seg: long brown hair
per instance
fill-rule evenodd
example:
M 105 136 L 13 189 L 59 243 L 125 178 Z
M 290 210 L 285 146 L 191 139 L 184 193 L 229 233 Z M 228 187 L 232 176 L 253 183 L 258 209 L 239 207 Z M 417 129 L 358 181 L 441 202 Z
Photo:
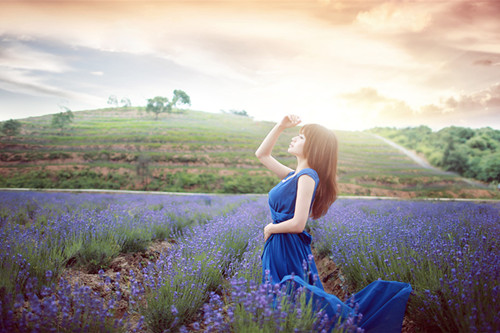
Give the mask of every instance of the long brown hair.
M 326 214 L 329 208 L 337 198 L 338 189 L 337 184 L 337 167 L 338 145 L 336 136 L 332 131 L 318 124 L 307 124 L 300 129 L 300 133 L 305 135 L 304 153 L 310 167 L 318 173 L 319 179 L 319 183 L 317 187 L 314 201 L 312 205 L 311 214 L 312 219 L 316 219 Z

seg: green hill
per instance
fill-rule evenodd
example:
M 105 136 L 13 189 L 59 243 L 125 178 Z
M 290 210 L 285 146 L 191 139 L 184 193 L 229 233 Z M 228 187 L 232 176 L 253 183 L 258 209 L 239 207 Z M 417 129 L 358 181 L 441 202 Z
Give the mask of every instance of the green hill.
M 74 112 L 74 120 L 70 127 L 63 132 L 50 126 L 52 115 L 23 119 L 21 134 L 14 137 L 2 137 L 0 143 L 0 187 L 102 189 L 116 189 L 183 192 L 249 193 L 266 193 L 278 180 L 258 162 L 253 153 L 274 123 L 260 122 L 244 116 L 222 113 L 216 114 L 197 111 L 160 115 L 156 122 L 153 116 L 137 108 L 106 109 Z M 459 177 L 423 168 L 396 149 L 370 134 L 362 132 L 336 131 L 340 143 L 339 168 L 339 182 L 342 195 L 367 195 L 409 197 L 476 197 L 489 198 L 498 196 L 494 191 L 480 188 L 465 182 Z M 291 138 L 297 133 L 297 129 L 290 129 L 283 134 L 274 150 L 276 158 L 294 168 L 295 158 L 288 155 L 286 151 Z

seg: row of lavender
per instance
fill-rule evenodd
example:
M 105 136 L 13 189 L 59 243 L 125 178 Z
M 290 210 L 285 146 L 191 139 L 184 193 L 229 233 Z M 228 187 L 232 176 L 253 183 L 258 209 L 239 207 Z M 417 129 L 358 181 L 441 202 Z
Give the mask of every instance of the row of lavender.
M 262 249 L 262 228 L 269 220 L 265 197 L 74 194 L 0 192 L 1 253 L 0 330 L 77 331 L 112 331 L 147 330 L 155 332 L 186 330 L 222 331 L 267 330 L 322 330 L 333 318 L 326 318 L 320 313 L 312 313 L 310 305 L 299 295 L 299 302 L 287 301 L 288 294 L 273 286 L 261 285 L 260 256 Z M 378 201 L 340 199 L 335 203 L 327 216 L 310 224 L 315 238 L 314 245 L 321 255 L 330 255 L 342 268 L 355 291 L 378 278 L 410 282 L 415 292 L 409 301 L 409 316 L 419 327 L 452 331 L 495 331 L 500 326 L 497 320 L 498 272 L 499 205 L 447 202 Z M 104 269 L 99 272 L 104 285 L 113 294 L 105 298 L 84 286 L 72 286 L 58 277 L 69 264 L 80 264 L 95 270 L 106 265 L 106 260 L 120 252 L 143 251 L 153 239 L 171 239 L 175 245 L 136 273 L 110 276 Z M 117 312 L 117 304 L 125 298 L 128 304 L 125 314 Z M 351 319 L 339 330 L 356 328 Z M 96 262 L 96 253 L 103 259 Z
M 376 279 L 395 280 L 411 283 L 414 291 L 409 301 L 408 316 L 424 331 L 463 332 L 498 332 L 500 328 L 500 300 L 499 295 L 500 253 L 499 249 L 500 229 L 500 203 L 416 201 L 356 200 L 338 200 L 324 218 L 318 220 L 315 230 L 315 245 L 321 255 L 329 255 L 338 264 L 354 289 L 358 290 Z
M 82 194 L 22 192 L 2 192 L 0 196 L 0 230 L 2 271 L 0 277 L 2 281 L 12 281 L 3 285 L 9 290 L 14 290 L 16 285 L 22 284 L 28 277 L 37 278 L 38 282 L 43 281 L 48 270 L 56 279 L 71 260 L 95 273 L 108 263 L 109 259 L 121 252 L 134 252 L 144 250 L 152 240 L 166 238 L 172 233 L 183 229 L 187 226 L 206 222 L 215 214 L 222 214 L 241 203 L 241 197 L 233 197 L 227 198 L 203 196 L 190 197 L 174 196 L 170 197 L 139 195 Z

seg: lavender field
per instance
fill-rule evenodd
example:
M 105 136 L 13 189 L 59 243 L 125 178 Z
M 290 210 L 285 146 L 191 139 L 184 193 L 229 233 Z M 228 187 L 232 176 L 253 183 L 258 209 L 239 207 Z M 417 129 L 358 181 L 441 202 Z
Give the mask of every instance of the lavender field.
M 0 332 L 7 332 L 181 332 L 186 331 L 209 332 L 283 332 L 327 331 L 333 322 L 338 323 L 333 331 L 355 331 L 357 314 L 343 320 L 327 317 L 320 311 L 315 312 L 307 298 L 299 291 L 291 294 L 276 286 L 261 283 L 260 255 L 264 244 L 262 230 L 270 220 L 266 196 L 248 195 L 188 195 L 20 192 L 6 191 L 0 193 Z M 338 267 L 336 274 L 344 280 L 343 289 L 352 294 L 376 279 L 395 280 L 410 283 L 414 290 L 409 300 L 404 331 L 461 332 L 500 332 L 499 268 L 500 202 L 371 200 L 366 199 L 340 198 L 325 217 L 308 223 L 317 259 L 330 258 Z

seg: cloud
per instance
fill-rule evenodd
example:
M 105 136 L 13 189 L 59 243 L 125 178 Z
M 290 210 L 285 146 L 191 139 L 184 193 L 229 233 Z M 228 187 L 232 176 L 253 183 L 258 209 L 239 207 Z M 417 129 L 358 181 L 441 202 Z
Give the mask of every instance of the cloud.
M 279 61 L 296 57 L 303 48 L 308 37 L 300 34 L 295 17 L 301 16 L 296 12 L 281 13 L 271 7 L 281 5 L 279 1 L 270 6 L 259 2 L 254 6 L 244 2 L 232 1 L 223 3 L 210 1 L 203 3 L 181 3 L 170 1 L 116 2 L 93 2 L 89 7 L 87 2 L 60 2 L 28 7 L 25 3 L 2 4 L 7 19 L 0 21 L 0 34 L 9 32 L 17 37 L 24 36 L 55 43 L 70 45 L 75 48 L 86 48 L 106 52 L 123 53 L 154 56 L 174 62 L 180 66 L 212 76 L 249 83 L 253 82 L 251 75 L 256 71 L 263 71 L 272 66 L 280 66 Z M 290 38 L 296 30 L 298 38 Z M 23 20 L 15 19 L 22 16 Z
M 490 67 L 488 66 L 500 66 L 500 58 L 498 59 L 480 59 L 473 62 L 474 65 Z
M 435 110 L 444 113 L 448 112 L 453 113 L 468 114 L 475 111 L 480 111 L 495 112 L 497 115 L 500 108 L 500 82 L 485 89 L 469 94 L 462 93 L 457 96 L 452 96 L 442 99 Z
M 456 59 L 466 54 L 470 54 L 476 57 L 487 58 L 500 55 L 500 1 L 471 1 L 467 0 L 430 2 L 426 0 L 418 0 L 414 1 L 398 1 L 376 2 L 373 7 L 358 13 L 354 25 L 362 29 L 364 33 L 372 38 L 381 39 L 404 50 L 413 57 L 416 62 L 429 64 L 433 66 L 441 66 L 447 61 Z
M 10 69 L 3 69 L 0 73 L 0 89 L 8 91 L 30 95 L 55 97 L 58 98 L 64 98 L 83 101 L 90 101 L 95 102 L 96 98 L 93 96 L 85 93 L 75 92 L 49 84 L 42 78 L 33 75 L 25 71 Z
M 360 118 L 365 121 L 367 126 L 371 127 L 376 126 L 409 126 L 415 122 L 416 112 L 405 102 L 398 99 L 385 96 L 379 93 L 375 88 L 369 87 L 365 87 L 355 92 L 341 94 L 338 96 L 346 102 L 346 107 L 358 113 Z
M 362 111 L 362 119 L 369 119 L 373 126 L 415 126 L 423 123 L 436 128 L 460 124 L 466 126 L 500 126 L 498 115 L 500 113 L 500 83 L 489 86 L 485 89 L 469 94 L 464 93 L 453 96 L 443 96 L 437 102 L 416 107 L 412 107 L 402 100 L 381 95 L 375 88 L 366 87 L 352 93 L 345 93 L 338 96 L 346 101 L 348 107 Z M 498 119 L 492 123 L 492 119 Z
M 418 111 L 418 117 L 430 123 L 441 126 L 460 125 L 467 126 L 480 127 L 491 126 L 496 127 L 500 126 L 500 119 L 498 116 L 500 113 L 500 83 L 496 83 L 484 89 L 470 93 L 461 93 L 454 95 L 441 97 L 438 102 L 421 106 Z
M 417 2 L 384 2 L 368 10 L 358 13 L 355 23 L 365 29 L 376 32 L 388 33 L 419 32 L 428 27 L 432 19 L 432 13 L 430 7 L 425 4 Z
M 448 26 L 460 22 L 466 25 L 470 25 L 483 24 L 488 25 L 491 24 L 484 21 L 494 22 L 492 21 L 498 21 L 498 17 L 500 13 L 500 4 L 498 1 L 494 0 L 472 1 L 462 0 L 460 1 L 451 1 L 449 8 L 447 6 L 448 20 L 443 20 L 443 25 Z M 492 25 L 489 30 L 494 28 Z
M 41 71 L 55 73 L 60 73 L 71 70 L 71 68 L 62 57 L 30 48 L 25 45 L 15 41 L 11 41 L 7 38 L 3 38 L 0 42 L 0 68 L 20 69 L 34 71 Z
M 73 70 L 64 57 L 46 52 L 30 46 L 31 39 L 27 38 L 22 39 L 26 44 L 15 40 L 5 35 L 0 41 L 0 89 L 7 91 L 29 95 L 84 100 L 96 100 L 93 96 L 80 92 L 75 92 L 58 86 L 49 82 L 59 75 L 62 75 Z
M 500 51 L 499 45 L 500 35 L 500 2 L 495 0 L 489 1 L 473 1 L 464 0 L 460 1 L 455 1 L 443 2 L 441 6 L 435 6 L 431 23 L 424 32 L 423 37 L 437 45 L 438 43 L 456 50 L 479 52 L 498 54 Z
M 338 96 L 352 103 L 366 105 L 366 104 L 370 105 L 373 104 L 384 103 L 391 100 L 390 99 L 379 94 L 377 90 L 373 88 L 369 87 L 365 87 L 354 93 L 347 93 L 341 94 Z

